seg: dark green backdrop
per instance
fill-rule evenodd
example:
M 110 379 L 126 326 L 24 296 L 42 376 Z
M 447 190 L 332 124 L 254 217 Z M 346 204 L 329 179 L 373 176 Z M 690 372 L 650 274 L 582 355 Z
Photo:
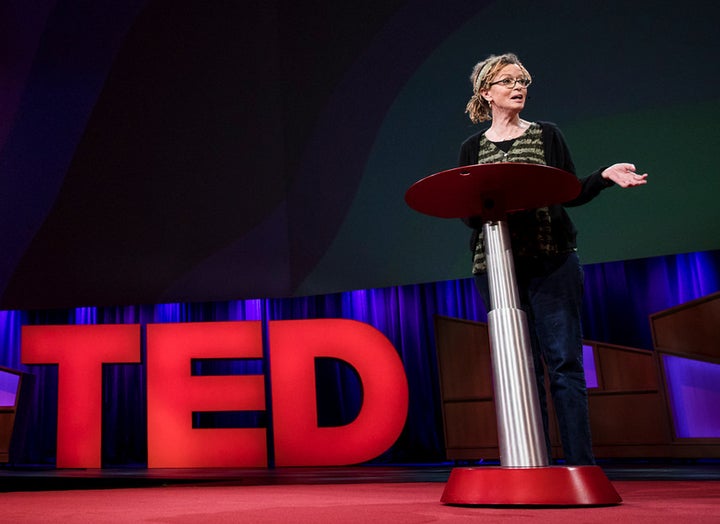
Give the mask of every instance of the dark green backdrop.
M 570 211 L 580 230 L 581 260 L 589 263 L 720 248 L 719 179 L 714 161 L 718 145 L 718 4 L 701 1 L 380 0 L 364 2 L 292 1 L 99 0 L 90 7 L 68 0 L 14 1 L 0 4 L 2 75 L 0 130 L 0 308 L 14 309 L 285 297 L 454 279 L 468 275 L 467 229 L 458 221 L 424 217 L 406 207 L 403 196 L 410 184 L 423 177 L 455 166 L 460 141 L 478 130 L 464 115 L 473 64 L 492 53 L 516 52 L 534 77 L 524 118 L 554 121 L 566 133 L 580 176 L 612 162 L 629 161 L 650 174 L 650 185 L 630 191 L 610 189 L 589 205 Z

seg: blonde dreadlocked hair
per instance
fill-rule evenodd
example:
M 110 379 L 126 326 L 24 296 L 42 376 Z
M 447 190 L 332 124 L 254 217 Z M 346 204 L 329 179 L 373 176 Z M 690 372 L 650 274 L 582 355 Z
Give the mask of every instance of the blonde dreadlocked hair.
M 492 119 L 490 103 L 480 94 L 482 90 L 489 89 L 491 83 L 494 79 L 498 71 L 507 65 L 512 64 L 518 65 L 527 77 L 532 78 L 514 53 L 508 53 L 501 55 L 492 55 L 475 65 L 469 79 L 473 85 L 473 95 L 470 99 L 466 107 L 466 112 L 473 123 L 478 123 Z

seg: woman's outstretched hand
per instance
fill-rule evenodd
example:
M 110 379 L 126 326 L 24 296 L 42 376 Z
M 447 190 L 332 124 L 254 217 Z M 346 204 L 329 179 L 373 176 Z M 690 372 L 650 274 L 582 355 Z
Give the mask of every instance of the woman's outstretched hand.
M 617 163 L 607 168 L 601 173 L 602 177 L 611 180 L 621 187 L 626 188 L 646 184 L 648 175 L 647 173 L 641 175 L 636 173 L 636 169 L 634 164 L 626 163 Z

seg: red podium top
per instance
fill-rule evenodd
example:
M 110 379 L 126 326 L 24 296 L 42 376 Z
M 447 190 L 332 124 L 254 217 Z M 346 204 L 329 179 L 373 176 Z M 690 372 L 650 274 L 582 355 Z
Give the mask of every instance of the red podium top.
M 460 218 L 480 215 L 487 218 L 498 219 L 508 212 L 537 208 L 570 201 L 580 193 L 580 183 L 574 175 L 563 170 L 545 165 L 521 163 L 495 163 L 465 166 L 444 171 L 426 177 L 413 184 L 406 193 L 405 200 L 410 207 L 424 214 L 444 218 Z

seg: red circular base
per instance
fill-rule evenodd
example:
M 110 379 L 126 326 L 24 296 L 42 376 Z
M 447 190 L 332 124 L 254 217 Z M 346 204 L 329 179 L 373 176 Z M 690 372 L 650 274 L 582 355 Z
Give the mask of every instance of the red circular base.
M 452 470 L 441 499 L 441 503 L 459 505 L 507 505 L 590 506 L 619 504 L 623 501 L 599 466 L 550 466 L 529 468 L 497 467 L 458 468 Z

